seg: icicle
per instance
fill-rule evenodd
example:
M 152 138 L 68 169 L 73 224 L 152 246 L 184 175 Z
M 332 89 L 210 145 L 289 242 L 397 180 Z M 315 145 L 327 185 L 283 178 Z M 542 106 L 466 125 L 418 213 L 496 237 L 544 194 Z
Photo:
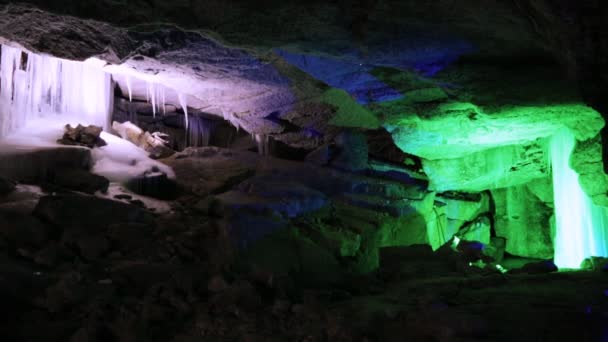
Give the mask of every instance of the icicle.
M 147 81 L 147 90 L 148 102 L 152 104 L 153 117 L 156 117 L 156 98 L 155 85 L 151 81 Z
M 563 129 L 551 138 L 549 149 L 552 167 L 556 225 L 554 248 L 555 252 L 554 259 L 555 264 L 561 268 L 579 268 L 583 260 L 591 256 L 608 256 L 608 208 L 596 206 L 580 186 L 578 174 L 570 166 L 570 158 L 576 144 L 576 140 L 572 132 L 567 129 Z
M 163 115 L 167 114 L 166 113 L 166 100 L 165 87 L 161 87 L 161 91 L 162 97 L 161 95 L 162 101 L 162 107 Z
M 129 96 L 129 101 L 132 102 L 132 81 L 130 76 L 128 75 L 125 76 L 126 80 L 126 83 Z
M 188 117 L 187 100 L 186 96 L 182 93 L 178 93 L 178 99 L 181 107 L 184 112 L 185 122 L 185 127 L 187 131 L 189 126 Z
M 270 151 L 269 144 L 269 137 L 268 135 L 258 134 L 252 134 L 257 144 L 258 153 L 261 155 L 269 155 Z

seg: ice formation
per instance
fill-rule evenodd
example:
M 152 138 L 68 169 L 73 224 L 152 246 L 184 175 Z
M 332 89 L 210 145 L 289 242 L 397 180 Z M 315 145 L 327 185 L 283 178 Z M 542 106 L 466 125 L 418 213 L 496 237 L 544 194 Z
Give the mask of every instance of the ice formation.
M 112 75 L 104 70 L 105 62 L 93 58 L 83 62 L 70 61 L 32 53 L 19 48 L 1 45 L 0 81 L 0 152 L 18 149 L 56 146 L 56 141 L 63 133 L 63 125 L 68 124 L 93 124 L 109 129 L 114 97 L 112 83 Z M 107 133 L 103 132 L 101 137 L 109 143 L 105 147 L 92 149 L 92 153 L 94 161 L 93 172 L 105 176 L 111 181 L 122 182 L 151 170 L 158 170 L 173 178 L 173 171 L 167 166 L 149 158 L 147 152 L 127 141 Z M 156 84 L 149 84 L 149 98 L 157 111 L 164 107 L 164 88 Z
M 32 120 L 40 117 L 53 115 L 64 116 L 77 116 L 82 124 L 94 124 L 108 128 L 111 113 L 113 94 L 111 84 L 111 76 L 101 69 L 101 60 L 91 59 L 85 62 L 77 62 L 65 60 L 44 55 L 33 54 L 19 48 L 1 45 L 0 80 L 0 138 L 5 136 L 23 126 Z
M 571 155 L 576 143 L 576 139 L 570 130 L 564 128 L 552 137 L 550 143 L 550 153 L 553 177 L 556 226 L 554 246 L 555 250 L 554 261 L 559 268 L 579 268 L 584 259 L 593 256 L 608 256 L 608 209 L 595 205 L 581 187 L 579 182 L 578 175 L 569 165 Z

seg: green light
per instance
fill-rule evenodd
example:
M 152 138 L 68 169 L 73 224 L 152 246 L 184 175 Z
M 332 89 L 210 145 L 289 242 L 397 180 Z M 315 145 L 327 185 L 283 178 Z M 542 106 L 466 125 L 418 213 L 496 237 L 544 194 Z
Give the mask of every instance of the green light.
M 589 197 L 583 191 L 579 182 L 578 175 L 570 166 L 570 157 L 577 141 L 569 129 L 562 129 L 551 138 L 550 145 L 550 150 L 553 178 L 556 226 L 554 263 L 561 268 L 580 268 L 582 261 L 591 256 L 608 256 L 608 212 L 607 208 L 594 205 Z
M 496 264 L 496 266 L 495 266 L 497 270 L 504 274 L 505 273 L 509 271 L 501 265 L 500 264 Z

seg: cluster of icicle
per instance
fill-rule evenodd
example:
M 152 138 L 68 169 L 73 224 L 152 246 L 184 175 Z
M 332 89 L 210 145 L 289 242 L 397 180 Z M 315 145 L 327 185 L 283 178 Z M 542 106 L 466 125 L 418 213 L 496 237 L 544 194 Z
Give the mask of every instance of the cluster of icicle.
M 152 105 L 153 115 L 156 118 L 156 114 L 161 112 L 166 115 L 166 86 L 160 84 L 148 78 L 139 78 L 146 83 L 146 101 Z M 189 121 L 187 103 L 187 97 L 182 93 L 176 92 L 180 107 L 181 107 L 184 113 L 185 126 L 187 130 L 189 126 Z M 126 84 L 129 95 L 129 101 L 133 101 L 132 76 L 130 75 L 126 75 Z
M 58 115 L 82 118 L 83 123 L 94 124 L 108 128 L 112 107 L 112 98 L 111 75 L 101 70 L 101 65 L 94 60 L 87 62 L 75 62 L 43 55 L 33 54 L 19 48 L 2 45 L 1 50 L 0 75 L 0 137 L 4 137 L 27 124 L 31 120 L 46 115 Z
M 112 112 L 113 95 L 112 75 L 103 69 L 106 62 L 93 58 L 83 62 L 71 61 L 49 56 L 32 53 L 23 49 L 1 44 L 0 81 L 0 139 L 27 124 L 30 120 L 49 115 L 55 115 L 76 118 L 83 124 L 95 124 L 109 129 Z M 165 97 L 166 87 L 151 80 L 147 80 L 142 76 L 147 85 L 147 100 L 152 104 L 154 113 L 165 111 Z M 184 111 L 186 130 L 189 125 L 188 118 L 187 97 L 176 91 L 179 104 Z M 130 99 L 132 101 L 131 76 L 126 76 Z

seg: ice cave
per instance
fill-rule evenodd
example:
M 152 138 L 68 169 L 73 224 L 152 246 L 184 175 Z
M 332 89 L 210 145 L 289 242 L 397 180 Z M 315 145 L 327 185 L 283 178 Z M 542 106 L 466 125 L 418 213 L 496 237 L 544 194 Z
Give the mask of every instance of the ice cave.
M 599 1 L 474 0 L 429 2 L 386 0 L 324 1 L 100 1 L 27 0 L 0 4 L 0 292 L 0 337 L 8 341 L 608 341 L 608 102 L 607 5 Z

